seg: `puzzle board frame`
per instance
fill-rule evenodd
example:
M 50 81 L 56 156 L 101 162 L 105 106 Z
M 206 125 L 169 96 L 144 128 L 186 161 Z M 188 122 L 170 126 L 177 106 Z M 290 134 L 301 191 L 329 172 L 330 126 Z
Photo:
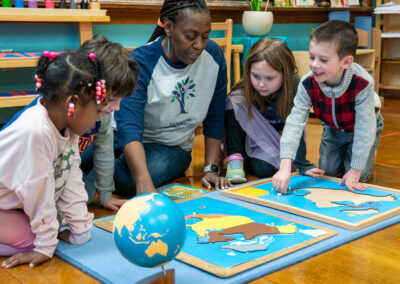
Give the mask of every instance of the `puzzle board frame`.
M 359 230 L 396 215 L 400 214 L 400 206 L 361 221 L 354 223 L 349 222 L 318 213 L 285 204 L 243 194 L 235 192 L 243 189 L 273 182 L 271 178 L 254 181 L 220 191 L 222 195 L 241 200 L 269 207 L 302 216 L 323 222 L 354 231 Z M 400 190 L 398 190 L 386 187 L 369 184 L 364 184 L 369 188 L 390 193 L 400 194 Z M 316 178 L 338 182 L 342 179 L 320 175 Z M 294 173 L 290 177 L 301 176 L 297 173 Z
M 319 242 L 327 239 L 338 234 L 336 231 L 311 224 L 280 216 L 238 204 L 211 196 L 200 194 L 194 196 L 180 200 L 174 201 L 177 203 L 183 203 L 202 198 L 208 198 L 250 210 L 256 212 L 256 214 L 263 214 L 277 218 L 297 224 L 324 231 L 325 234 L 317 236 L 303 242 L 295 244 L 288 248 L 284 248 L 280 250 L 264 256 L 256 258 L 228 268 L 225 268 L 204 260 L 182 251 L 176 256 L 176 259 L 222 278 L 230 277 L 237 274 L 291 253 Z M 107 218 L 93 222 L 99 228 L 112 232 L 112 220 L 116 217 L 114 215 Z

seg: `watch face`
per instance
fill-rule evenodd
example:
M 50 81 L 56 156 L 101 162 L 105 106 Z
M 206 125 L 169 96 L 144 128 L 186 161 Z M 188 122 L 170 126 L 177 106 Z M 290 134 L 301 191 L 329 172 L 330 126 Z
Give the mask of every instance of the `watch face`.
M 211 165 L 211 172 L 215 172 L 218 173 L 219 171 L 219 167 L 216 165 Z

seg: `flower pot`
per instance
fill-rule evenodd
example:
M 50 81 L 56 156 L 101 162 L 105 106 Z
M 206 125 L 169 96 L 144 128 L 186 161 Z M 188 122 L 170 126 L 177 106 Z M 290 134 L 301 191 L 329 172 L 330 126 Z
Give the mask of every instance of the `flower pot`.
M 273 22 L 273 16 L 272 12 L 264 11 L 244 11 L 242 19 L 242 24 L 247 34 L 251 36 L 265 36 L 270 30 L 272 26 Z

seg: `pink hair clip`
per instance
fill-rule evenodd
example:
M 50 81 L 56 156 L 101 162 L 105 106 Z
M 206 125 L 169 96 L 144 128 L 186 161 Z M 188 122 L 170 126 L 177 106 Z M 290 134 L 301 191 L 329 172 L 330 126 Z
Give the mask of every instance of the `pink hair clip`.
M 44 56 L 50 59 L 51 60 L 55 59 L 57 55 L 56 54 L 55 52 L 44 51 L 43 53 L 43 57 Z
M 90 59 L 92 60 L 96 58 L 96 57 L 95 53 L 90 53 L 89 56 Z
M 96 104 L 101 104 L 104 100 L 106 96 L 106 89 L 105 80 L 103 79 L 101 80 L 96 82 Z

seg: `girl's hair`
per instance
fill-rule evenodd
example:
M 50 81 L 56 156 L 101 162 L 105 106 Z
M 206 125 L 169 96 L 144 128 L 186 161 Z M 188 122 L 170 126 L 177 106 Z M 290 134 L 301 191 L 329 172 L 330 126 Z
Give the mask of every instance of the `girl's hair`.
M 105 36 L 98 34 L 91 40 L 86 40 L 79 49 L 87 53 L 95 53 L 97 59 L 101 60 L 103 66 L 105 77 L 107 90 L 113 96 L 123 98 L 131 95 L 135 88 L 139 70 L 138 65 L 135 60 L 130 57 L 128 52 L 118 43 L 109 41 Z
M 209 11 L 206 2 L 203 0 L 165 0 L 161 9 L 159 21 L 164 24 L 164 19 L 168 18 L 170 20 L 174 23 L 176 23 L 178 17 L 184 15 L 184 10 L 189 9 L 196 12 L 204 12 L 209 13 Z M 157 25 L 153 33 L 148 42 L 153 41 L 160 36 L 165 35 L 164 28 Z
M 292 107 L 296 88 L 295 83 L 295 76 L 297 73 L 297 69 L 293 55 L 289 48 L 281 41 L 277 39 L 261 39 L 250 49 L 249 54 L 244 64 L 243 79 L 236 84 L 233 88 L 233 90 L 240 90 L 244 92 L 247 104 L 248 112 L 250 118 L 253 118 L 251 107 L 252 103 L 260 112 L 264 112 L 266 105 L 271 98 L 261 96 L 254 88 L 251 82 L 250 74 L 252 65 L 257 62 L 266 61 L 269 66 L 283 75 L 283 82 L 281 88 L 272 96 L 278 96 L 277 105 L 277 111 L 283 120 L 285 120 L 289 114 Z
M 43 55 L 39 59 L 36 71 L 37 77 L 41 79 L 41 86 L 37 89 L 40 93 L 45 101 L 52 103 L 56 103 L 60 100 L 69 96 L 78 95 L 81 100 L 83 105 L 87 104 L 91 100 L 95 100 L 96 86 L 96 82 L 97 82 L 104 78 L 101 62 L 96 59 L 90 59 L 88 55 L 84 52 L 78 50 L 76 51 L 66 51 L 58 55 L 54 58 L 47 57 Z

